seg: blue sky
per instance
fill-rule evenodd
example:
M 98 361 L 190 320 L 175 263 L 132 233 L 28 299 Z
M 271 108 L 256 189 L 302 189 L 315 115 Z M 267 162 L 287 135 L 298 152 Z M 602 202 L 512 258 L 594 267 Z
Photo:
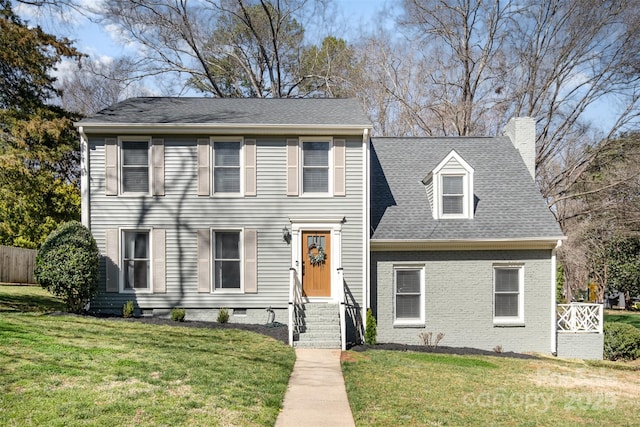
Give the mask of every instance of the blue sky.
M 13 2 L 14 6 L 20 16 L 33 25 L 40 25 L 47 31 L 60 36 L 64 36 L 74 41 L 74 46 L 84 53 L 94 58 L 100 58 L 101 56 L 114 57 L 130 52 L 124 47 L 118 44 L 113 33 L 107 28 L 101 25 L 93 23 L 78 14 L 74 16 L 66 15 L 65 17 L 69 22 L 64 24 L 59 17 L 51 16 L 36 16 L 34 8 Z M 354 35 L 361 29 L 372 26 L 372 18 L 386 6 L 398 4 L 396 0 L 333 0 L 333 5 L 337 10 L 337 16 L 332 24 L 336 26 L 335 34 L 348 39 L 350 35 Z M 90 5 L 94 4 L 94 0 L 80 0 Z M 344 34 L 340 34 L 340 30 L 344 30 Z M 379 25 L 379 21 L 375 24 Z

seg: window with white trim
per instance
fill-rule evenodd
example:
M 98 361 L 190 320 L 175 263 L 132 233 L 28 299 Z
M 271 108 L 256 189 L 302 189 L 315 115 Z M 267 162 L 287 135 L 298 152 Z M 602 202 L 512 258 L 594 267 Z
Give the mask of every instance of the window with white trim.
M 523 289 L 524 275 L 524 267 L 521 265 L 499 265 L 494 267 L 494 323 L 522 323 L 524 319 Z
M 150 159 L 149 152 L 150 140 L 122 140 L 120 146 L 120 158 L 121 194 L 138 194 L 142 195 L 150 193 Z
M 315 193 L 326 194 L 330 192 L 330 175 L 331 164 L 330 160 L 331 146 L 331 141 L 322 141 L 313 140 L 302 142 L 302 193 L 307 194 Z
M 442 211 L 443 215 L 464 215 L 464 200 L 465 196 L 464 191 L 464 176 L 460 175 L 442 175 Z
M 424 267 L 418 266 L 396 266 L 394 269 L 394 324 L 417 324 L 424 323 Z
M 123 291 L 147 291 L 151 290 L 151 267 L 150 234 L 149 230 L 122 230 L 122 270 L 123 278 L 122 282 Z
M 226 290 L 237 291 L 242 291 L 242 249 L 241 247 L 242 231 L 213 231 L 213 269 L 214 279 L 213 281 L 214 291 L 222 291 Z
M 240 194 L 241 190 L 241 164 L 242 142 L 239 140 L 232 141 L 225 140 L 223 141 L 213 141 L 213 192 L 219 194 Z

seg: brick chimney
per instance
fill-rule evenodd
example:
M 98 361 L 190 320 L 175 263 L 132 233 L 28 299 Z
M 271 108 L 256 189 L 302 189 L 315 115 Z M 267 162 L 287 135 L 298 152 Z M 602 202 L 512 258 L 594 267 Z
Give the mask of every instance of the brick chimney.
M 530 117 L 512 117 L 503 130 L 503 135 L 509 137 L 515 147 L 519 152 L 533 179 L 535 180 L 535 166 L 536 150 L 535 145 L 536 141 L 535 124 L 535 120 Z

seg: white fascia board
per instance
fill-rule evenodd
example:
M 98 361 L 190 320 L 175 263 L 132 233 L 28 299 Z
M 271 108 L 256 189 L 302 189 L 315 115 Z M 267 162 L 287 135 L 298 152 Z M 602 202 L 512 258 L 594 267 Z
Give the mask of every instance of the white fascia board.
M 468 239 L 446 240 L 409 240 L 387 239 L 373 239 L 369 242 L 371 251 L 398 251 L 421 250 L 435 250 L 439 251 L 450 250 L 486 250 L 509 249 L 554 249 L 559 241 L 566 239 L 566 236 L 553 236 L 555 237 L 537 238 L 509 239 Z
M 363 130 L 371 129 L 366 125 L 332 125 L 276 124 L 272 125 L 266 124 L 244 124 L 240 123 L 232 124 L 188 123 L 89 123 L 75 122 L 75 126 L 84 128 L 85 133 L 143 133 L 186 134 L 223 133 L 229 135 L 263 134 L 296 135 L 344 135 L 363 136 Z
M 465 171 L 469 173 L 473 173 L 474 169 L 469 163 L 465 161 L 465 159 L 456 152 L 453 148 L 449 153 L 431 172 L 431 174 L 438 174 L 451 159 L 455 159 L 462 167 Z

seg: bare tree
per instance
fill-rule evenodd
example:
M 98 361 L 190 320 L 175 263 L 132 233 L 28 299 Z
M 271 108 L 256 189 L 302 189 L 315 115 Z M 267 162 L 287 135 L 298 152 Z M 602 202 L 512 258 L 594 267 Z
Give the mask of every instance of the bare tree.
M 608 97 L 617 97 L 624 105 L 605 134 L 605 139 L 612 136 L 638 115 L 638 97 L 637 90 L 640 74 L 629 72 L 628 62 L 631 54 L 637 51 L 636 23 L 638 8 L 637 1 L 573 1 L 549 0 L 544 2 L 532 1 L 520 10 L 510 33 L 510 46 L 517 60 L 508 75 L 513 98 L 507 113 L 516 116 L 523 115 L 535 117 L 538 122 L 538 131 L 536 165 L 541 172 L 539 180 L 543 194 L 554 204 L 568 196 L 567 191 L 595 157 L 595 151 L 583 150 L 584 146 L 596 142 L 589 133 L 591 127 L 585 116 L 589 108 Z M 554 162 L 560 162 L 560 168 L 547 167 Z M 635 20 L 628 18 L 635 15 Z
M 420 56 L 430 66 L 424 83 L 429 89 L 427 117 L 423 119 L 425 123 L 434 123 L 426 131 L 431 134 L 435 128 L 439 134 L 452 135 L 466 135 L 486 133 L 490 126 L 489 113 L 502 98 L 503 82 L 505 68 L 503 50 L 508 21 L 513 12 L 512 1 L 494 0 L 404 0 L 405 13 L 401 20 L 411 35 L 422 42 Z
M 186 0 L 167 0 L 163 1 L 141 0 L 133 2 L 126 0 L 103 1 L 103 21 L 117 25 L 123 37 L 141 46 L 139 69 L 139 76 L 166 73 L 175 73 L 186 78 L 188 86 L 218 97 L 277 97 L 308 96 L 302 84 L 307 77 L 301 73 L 302 57 L 305 50 L 304 29 L 301 20 L 305 13 L 309 14 L 322 5 L 320 0 L 205 0 L 188 4 Z
M 136 74 L 136 62 L 133 58 L 122 57 L 117 59 L 103 61 L 84 59 L 79 63 L 68 63 L 67 67 L 58 79 L 57 86 L 61 93 L 59 101 L 64 110 L 75 112 L 87 116 L 91 115 L 113 104 L 129 97 L 138 96 L 148 96 L 153 95 L 152 91 L 130 77 Z
M 373 133 L 377 135 L 401 135 L 406 136 L 432 134 L 431 124 L 424 120 L 428 108 L 426 104 L 428 87 L 425 83 L 425 78 L 428 74 L 426 63 L 418 56 L 414 54 L 414 50 L 406 39 L 398 39 L 383 29 L 378 29 L 376 33 L 361 39 L 354 47 L 354 54 L 356 58 L 356 68 L 351 77 L 351 84 L 359 101 L 373 122 Z

